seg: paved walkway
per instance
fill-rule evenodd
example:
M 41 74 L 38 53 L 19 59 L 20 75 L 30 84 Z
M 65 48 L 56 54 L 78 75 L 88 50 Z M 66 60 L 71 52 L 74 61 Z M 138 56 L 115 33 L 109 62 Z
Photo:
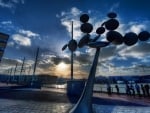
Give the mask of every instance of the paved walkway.
M 20 100 L 0 99 L 0 113 L 67 113 L 68 109 L 69 109 L 74 105 L 72 105 L 68 103 L 59 103 L 43 102 L 27 101 Z M 94 104 L 93 107 L 96 112 L 97 113 L 150 113 L 150 107 L 143 107 L 131 106 L 133 107 L 127 106 L 119 106 L 103 105 L 98 105 Z
M 27 88 L 23 88 L 21 89 L 16 89 L 17 91 L 18 92 L 14 91 L 15 90 L 9 92 L 10 95 L 9 95 L 5 93 L 0 93 L 3 94 L 3 95 L 4 96 L 0 95 L 2 97 L 10 97 L 11 94 L 12 98 L 13 99 L 14 99 L 14 95 L 16 99 L 16 96 L 15 95 L 19 95 L 17 96 L 19 100 L 20 95 L 22 100 L 23 98 L 28 97 L 25 99 L 31 98 L 29 97 L 34 97 L 31 95 L 36 95 L 34 96 L 37 101 L 39 99 L 36 99 L 38 96 L 38 98 L 40 97 L 44 102 L 44 100 L 48 100 L 48 98 L 50 102 L 51 101 L 55 99 L 58 100 L 59 97 L 59 100 L 63 100 L 58 102 L 68 102 L 67 100 L 66 91 L 64 89 L 48 88 L 37 89 Z M 134 96 L 136 97 L 131 96 L 123 95 L 112 94 L 111 96 L 107 96 L 109 95 L 105 93 L 94 93 L 93 96 L 97 102 L 97 99 L 100 99 L 101 101 L 95 104 L 105 104 L 101 102 L 105 102 L 106 104 L 110 104 L 108 103 L 115 105 L 126 105 L 130 103 L 132 103 L 129 105 L 133 105 L 137 104 L 145 106 L 150 106 L 150 98 L 146 97 L 147 98 L 142 97 Z M 62 97 L 63 95 L 63 99 Z M 25 95 L 22 95 L 23 94 Z M 116 102 L 113 102 L 114 101 Z
M 113 94 L 111 96 L 107 96 L 109 95 L 105 93 L 94 93 L 93 96 L 95 97 L 107 99 L 114 100 L 119 100 L 127 102 L 130 102 L 142 105 L 149 106 L 150 106 L 150 98 L 146 97 L 142 97 L 136 96 L 132 97 L 134 96 L 121 95 Z
M 142 105 L 149 106 L 150 106 L 150 98 L 146 97 L 132 96 L 128 96 L 124 94 L 116 95 L 118 94 L 113 94 L 110 96 L 106 93 L 93 93 L 93 97 L 95 97 L 107 99 L 115 100 L 119 100 L 127 102 L 130 102 Z M 51 91 L 56 92 L 63 93 L 67 92 L 63 89 L 49 88 L 42 88 L 41 91 Z
M 16 84 L 12 84 L 8 83 L 10 84 L 5 83 L 1 83 L 0 81 L 0 88 L 6 87 L 17 86 L 19 85 Z
M 71 108 L 74 105 L 68 102 L 54 102 L 56 101 L 48 102 L 40 101 L 22 100 L 4 99 L 0 99 L 0 113 L 67 113 L 67 110 Z M 149 107 L 139 106 L 123 106 L 112 104 L 114 105 L 101 105 L 104 103 L 100 104 L 93 104 L 93 107 L 96 113 L 150 113 L 150 99 L 141 97 L 142 98 L 136 97 L 132 97 L 124 95 L 119 95 L 114 94 L 110 96 L 104 93 L 94 93 L 93 97 L 99 98 L 106 99 L 110 102 L 110 100 L 119 100 L 136 103 L 141 105 L 145 105 Z M 59 94 L 63 94 L 66 92 L 62 89 L 52 89 L 42 88 L 41 90 L 37 89 L 26 89 L 27 93 L 28 92 L 27 90 L 32 91 L 38 91 L 42 92 L 47 91 L 51 91 Z M 20 90 L 24 90 L 25 92 L 25 89 L 18 89 Z

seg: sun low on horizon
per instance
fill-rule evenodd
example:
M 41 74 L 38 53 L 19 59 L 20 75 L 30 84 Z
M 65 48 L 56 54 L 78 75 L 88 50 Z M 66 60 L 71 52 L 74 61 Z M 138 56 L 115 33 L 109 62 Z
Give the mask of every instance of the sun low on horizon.
M 65 62 L 60 62 L 55 68 L 55 74 L 56 72 L 58 76 L 60 76 L 67 77 L 70 73 L 70 66 L 69 65 L 64 63 Z

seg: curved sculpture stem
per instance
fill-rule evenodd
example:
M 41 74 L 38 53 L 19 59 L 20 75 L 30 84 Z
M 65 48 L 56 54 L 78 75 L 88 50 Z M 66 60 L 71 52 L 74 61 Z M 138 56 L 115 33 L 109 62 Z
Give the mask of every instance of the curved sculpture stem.
M 71 81 L 73 81 L 73 52 L 71 52 Z
M 93 89 L 95 78 L 96 69 L 98 61 L 100 50 L 100 48 L 97 48 L 96 51 L 94 59 L 90 72 L 87 82 L 80 98 L 77 103 L 69 112 L 70 113 L 94 113 L 93 109 L 92 108 L 92 99 Z

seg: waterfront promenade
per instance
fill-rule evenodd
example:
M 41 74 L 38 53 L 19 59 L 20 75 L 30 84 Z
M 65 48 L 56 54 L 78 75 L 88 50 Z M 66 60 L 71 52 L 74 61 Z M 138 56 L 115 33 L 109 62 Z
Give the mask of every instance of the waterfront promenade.
M 28 101 L 22 100 L 16 100 L 4 99 L 0 99 L 0 113 L 66 113 L 67 110 L 72 107 L 72 104 L 68 103 L 63 103 L 47 102 Z M 133 106 L 129 106 L 107 105 L 101 105 L 93 104 L 94 109 L 96 112 L 97 113 L 150 113 L 150 107 Z
M 27 88 L 29 89 L 24 88 L 26 89 L 16 89 L 10 90 L 4 89 L 0 90 L 0 113 L 65 113 L 76 103 L 78 98 L 76 97 L 69 97 L 66 95 L 66 91 L 64 89 L 48 88 L 35 89 Z M 132 97 L 130 96 L 113 94 L 109 96 L 105 93 L 94 93 L 93 96 L 93 107 L 96 112 L 97 113 L 150 113 L 150 100 L 147 96 L 147 98 L 142 97 L 140 99 L 138 96 Z

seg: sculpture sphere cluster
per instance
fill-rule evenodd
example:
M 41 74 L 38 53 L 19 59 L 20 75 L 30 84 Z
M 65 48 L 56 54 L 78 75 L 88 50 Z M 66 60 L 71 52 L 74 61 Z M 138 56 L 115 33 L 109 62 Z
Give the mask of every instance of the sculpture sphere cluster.
M 150 37 L 150 33 L 146 31 L 144 31 L 140 32 L 137 36 L 137 34 L 133 32 L 130 32 L 126 33 L 123 37 L 118 31 L 114 31 L 119 27 L 119 21 L 116 19 L 117 15 L 116 13 L 112 12 L 107 15 L 108 16 L 108 20 L 107 20 L 101 24 L 102 25 L 98 28 L 97 28 L 96 32 L 98 35 L 99 36 L 105 32 L 107 29 L 108 33 L 107 31 L 106 36 L 107 41 L 116 45 L 119 45 L 124 43 L 125 45 L 130 46 L 131 46 L 137 43 L 138 40 L 143 41 L 147 41 Z M 87 33 L 86 34 L 83 38 L 82 37 L 78 45 L 78 47 L 83 47 L 83 45 L 86 45 L 91 42 L 90 35 L 89 33 L 92 32 L 93 28 L 93 27 L 89 22 L 88 24 L 89 16 L 87 14 L 83 14 L 82 16 L 81 14 L 80 21 L 83 23 L 80 28 L 83 33 Z M 96 41 L 95 39 L 94 41 Z
M 119 26 L 119 21 L 116 19 L 117 15 L 116 13 L 112 12 L 111 12 L 107 14 L 108 19 L 109 20 L 107 20 L 101 24 L 101 26 L 96 29 L 97 36 L 93 39 L 89 38 L 91 37 L 90 34 L 93 30 L 93 25 L 87 21 L 89 21 L 89 16 L 86 14 L 81 15 L 80 20 L 82 23 L 80 29 L 85 34 L 81 39 L 78 44 L 77 44 L 76 40 L 73 39 L 69 41 L 69 43 L 63 46 L 62 50 L 64 50 L 68 47 L 70 51 L 75 51 L 77 49 L 77 45 L 80 49 L 81 48 L 85 45 L 87 45 L 93 47 L 94 47 L 92 43 L 93 42 L 95 42 L 95 45 L 98 45 L 98 43 L 102 43 L 99 41 L 100 42 L 96 42 L 102 33 L 103 34 L 107 29 L 106 38 L 108 42 L 103 42 L 106 43 L 112 43 L 116 45 L 124 44 L 128 46 L 131 46 L 137 43 L 139 41 L 137 40 L 143 41 L 147 41 L 150 37 L 150 33 L 147 31 L 143 31 L 138 34 L 137 34 L 133 32 L 129 32 L 122 36 L 122 34 L 117 31 L 115 31 Z M 98 46 L 94 46 L 96 47 Z

